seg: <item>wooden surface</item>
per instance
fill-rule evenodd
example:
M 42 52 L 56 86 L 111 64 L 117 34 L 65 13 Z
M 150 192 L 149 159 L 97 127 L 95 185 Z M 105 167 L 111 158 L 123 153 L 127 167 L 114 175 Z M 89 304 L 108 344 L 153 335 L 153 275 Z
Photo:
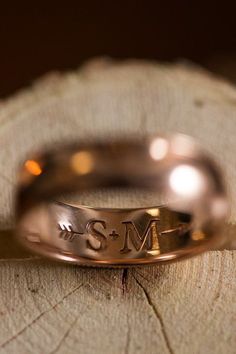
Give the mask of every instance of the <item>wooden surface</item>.
M 30 151 L 57 143 L 62 139 L 76 139 L 123 135 L 177 131 L 190 134 L 198 139 L 202 145 L 218 159 L 225 170 L 232 208 L 226 233 L 234 237 L 236 216 L 236 88 L 215 78 L 198 68 L 175 65 L 162 66 L 154 63 L 136 62 L 116 63 L 97 60 L 77 72 L 64 75 L 52 74 L 30 88 L 10 99 L 0 102 L 0 229 L 0 328 L 0 353 L 82 353 L 113 353 L 187 353 L 235 353 L 236 343 L 236 251 L 228 250 L 210 252 L 191 260 L 165 266 L 134 268 L 130 270 L 92 269 L 49 262 L 22 251 L 13 243 L 11 232 L 5 230 L 12 227 L 14 218 L 13 207 L 14 187 L 17 167 Z M 117 195 L 110 199 L 101 192 L 96 197 L 84 196 L 85 200 L 99 205 L 106 203 L 112 206 L 132 204 L 134 199 L 128 200 Z M 144 199 L 136 195 L 135 202 L 142 204 Z

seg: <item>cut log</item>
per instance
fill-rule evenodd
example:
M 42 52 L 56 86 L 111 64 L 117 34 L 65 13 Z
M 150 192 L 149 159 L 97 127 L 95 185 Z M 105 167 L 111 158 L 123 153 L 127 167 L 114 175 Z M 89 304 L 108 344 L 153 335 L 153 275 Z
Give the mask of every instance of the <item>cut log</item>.
M 236 252 L 232 250 L 213 251 L 193 259 L 174 264 L 151 267 L 124 269 L 91 269 L 45 261 L 19 249 L 13 241 L 11 233 L 5 230 L 12 228 L 14 223 L 13 202 L 17 168 L 30 152 L 53 145 L 63 140 L 94 139 L 98 137 L 125 136 L 144 134 L 167 133 L 176 131 L 192 135 L 219 161 L 225 172 L 232 208 L 226 232 L 233 238 L 235 234 L 236 204 L 236 88 L 197 67 L 180 65 L 162 65 L 154 63 L 131 61 L 120 63 L 104 60 L 96 60 L 86 65 L 77 72 L 62 74 L 56 73 L 48 75 L 33 86 L 0 103 L 0 223 L 0 326 L 0 353 L 66 353 L 98 354 L 143 353 L 210 354 L 235 353 L 236 343 Z M 133 201 L 125 200 L 118 195 L 107 200 L 102 192 L 96 194 L 96 205 L 106 202 L 111 206 L 120 206 Z M 94 200 L 92 196 L 84 195 L 91 204 Z M 144 199 L 136 197 L 136 202 L 142 205 Z

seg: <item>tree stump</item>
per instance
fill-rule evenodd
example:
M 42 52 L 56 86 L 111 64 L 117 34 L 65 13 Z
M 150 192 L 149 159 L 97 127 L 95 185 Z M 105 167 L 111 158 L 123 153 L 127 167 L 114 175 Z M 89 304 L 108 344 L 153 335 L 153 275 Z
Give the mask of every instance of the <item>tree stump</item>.
M 94 139 L 98 137 L 163 133 L 176 131 L 192 135 L 219 161 L 225 171 L 232 208 L 226 231 L 229 235 L 235 236 L 236 206 L 236 88 L 197 67 L 178 64 L 168 65 L 136 61 L 118 62 L 107 60 L 94 60 L 75 72 L 63 74 L 55 73 L 50 74 L 29 88 L 0 103 L 0 229 L 0 319 L 0 353 L 34 354 L 39 353 L 80 353 L 84 354 L 157 353 L 195 354 L 199 353 L 235 353 L 236 343 L 236 304 L 235 300 L 236 286 L 236 250 L 212 251 L 196 258 L 174 264 L 126 269 L 93 269 L 50 262 L 29 254 L 15 245 L 9 230 L 14 225 L 13 201 L 17 167 L 29 153 L 42 147 L 54 145 L 63 140 Z M 110 206 L 126 205 L 127 200 L 117 196 L 107 201 Z M 101 193 L 95 197 L 98 205 L 108 197 Z M 89 196 L 91 204 L 94 197 Z M 229 246 L 235 245 L 232 240 Z

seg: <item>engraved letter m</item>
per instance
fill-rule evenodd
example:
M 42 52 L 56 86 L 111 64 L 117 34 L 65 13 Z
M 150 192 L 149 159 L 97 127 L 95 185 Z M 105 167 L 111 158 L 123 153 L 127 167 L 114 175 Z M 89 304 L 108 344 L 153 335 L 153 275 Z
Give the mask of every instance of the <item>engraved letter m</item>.
M 137 251 L 141 251 L 142 249 L 151 250 L 159 250 L 158 234 L 157 229 L 157 225 L 158 219 L 153 219 L 155 220 L 150 220 L 145 231 L 144 232 L 142 236 L 132 221 L 126 221 L 121 224 L 125 224 L 125 230 L 126 228 L 123 247 L 120 251 L 120 253 L 128 253 L 132 250 L 129 247 L 131 241 L 136 250 Z

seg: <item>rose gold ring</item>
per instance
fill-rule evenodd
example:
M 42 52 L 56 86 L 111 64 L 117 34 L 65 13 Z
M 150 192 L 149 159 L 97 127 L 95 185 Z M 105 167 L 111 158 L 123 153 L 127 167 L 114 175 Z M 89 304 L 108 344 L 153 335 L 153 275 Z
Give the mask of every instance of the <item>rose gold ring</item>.
M 136 140 L 137 139 L 70 145 L 56 148 L 31 158 L 25 162 L 19 174 L 16 207 L 16 237 L 25 246 L 36 253 L 56 259 L 84 265 L 105 266 L 124 266 L 146 264 L 182 259 L 220 246 L 225 240 L 220 231 L 228 212 L 228 203 L 221 171 L 214 161 L 190 138 L 184 135 L 175 135 L 170 137 L 155 137 Z M 94 208 L 62 201 L 61 196 L 104 188 L 108 189 L 116 187 L 143 189 L 160 194 L 165 203 L 160 206 L 121 209 L 109 208 Z

